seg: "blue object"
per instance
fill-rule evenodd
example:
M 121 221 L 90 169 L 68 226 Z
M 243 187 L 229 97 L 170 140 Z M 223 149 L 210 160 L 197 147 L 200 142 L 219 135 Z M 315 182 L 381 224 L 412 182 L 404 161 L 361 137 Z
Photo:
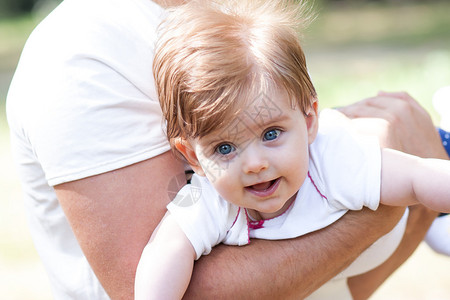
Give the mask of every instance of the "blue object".
M 448 132 L 440 128 L 438 128 L 438 131 L 440 135 L 444 148 L 449 156 L 450 158 L 450 132 Z M 447 213 L 441 213 L 439 216 L 439 217 L 447 215 Z
M 438 128 L 438 131 L 440 135 L 442 142 L 443 145 L 448 155 L 450 156 L 450 132 L 448 132 L 440 128 Z

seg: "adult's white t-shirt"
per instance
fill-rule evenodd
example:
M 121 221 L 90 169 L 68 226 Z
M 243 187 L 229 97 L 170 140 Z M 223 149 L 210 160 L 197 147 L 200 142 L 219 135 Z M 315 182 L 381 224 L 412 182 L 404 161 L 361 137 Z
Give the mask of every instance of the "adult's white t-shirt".
M 149 0 L 65 0 L 36 28 L 27 41 L 9 91 L 7 101 L 7 114 L 10 127 L 12 148 L 25 195 L 25 204 L 31 233 L 37 250 L 45 266 L 56 299 L 109 299 L 91 269 L 77 242 L 54 193 L 53 186 L 59 184 L 114 170 L 161 154 L 170 148 L 162 129 L 162 118 L 159 104 L 157 100 L 152 73 L 152 62 L 157 28 L 165 12 L 162 8 Z

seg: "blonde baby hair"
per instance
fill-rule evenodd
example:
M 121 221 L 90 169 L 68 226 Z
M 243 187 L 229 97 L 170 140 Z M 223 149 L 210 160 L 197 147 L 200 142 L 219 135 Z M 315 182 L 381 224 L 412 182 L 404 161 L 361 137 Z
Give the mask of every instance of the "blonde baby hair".
M 269 90 L 284 89 L 289 96 L 293 108 L 297 105 L 303 112 L 307 111 L 316 97 L 316 92 L 307 71 L 305 56 L 300 44 L 299 32 L 311 18 L 308 7 L 302 1 L 273 0 L 198 1 L 194 0 L 172 10 L 161 26 L 153 67 L 157 91 L 167 128 L 167 135 L 170 141 L 176 138 L 195 138 L 204 136 L 221 127 L 241 110 L 246 101 L 250 101 L 262 93 L 267 94 Z

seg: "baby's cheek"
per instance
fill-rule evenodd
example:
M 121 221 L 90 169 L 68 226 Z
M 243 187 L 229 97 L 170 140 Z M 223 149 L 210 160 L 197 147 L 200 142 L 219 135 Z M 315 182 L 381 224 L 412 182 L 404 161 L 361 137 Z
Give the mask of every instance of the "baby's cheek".
M 232 180 L 227 180 L 222 178 L 218 180 L 217 180 L 215 184 L 214 183 L 215 188 L 224 199 L 231 202 L 235 202 L 234 199 L 236 198 L 236 194 L 238 187 L 234 184 Z
M 303 182 L 307 175 L 309 168 L 309 160 L 307 156 L 301 157 L 298 156 L 293 158 L 286 164 L 286 170 L 288 170 L 288 175 L 292 176 L 296 181 L 300 181 Z
M 205 162 L 207 163 L 202 164 L 202 167 L 209 181 L 214 184 L 214 182 L 221 179 L 224 175 L 224 169 L 220 161 L 213 160 L 209 160 Z

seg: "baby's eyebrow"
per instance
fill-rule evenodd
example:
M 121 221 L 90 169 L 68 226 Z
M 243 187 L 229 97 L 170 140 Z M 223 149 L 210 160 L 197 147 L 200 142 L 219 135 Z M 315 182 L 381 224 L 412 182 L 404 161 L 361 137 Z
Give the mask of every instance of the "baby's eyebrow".
M 253 119 L 253 121 L 257 126 L 264 127 L 271 125 L 275 123 L 279 123 L 289 119 L 288 115 L 282 113 L 278 115 L 271 117 L 268 119 L 262 119 L 262 117 L 260 122 L 259 123 L 257 119 Z

